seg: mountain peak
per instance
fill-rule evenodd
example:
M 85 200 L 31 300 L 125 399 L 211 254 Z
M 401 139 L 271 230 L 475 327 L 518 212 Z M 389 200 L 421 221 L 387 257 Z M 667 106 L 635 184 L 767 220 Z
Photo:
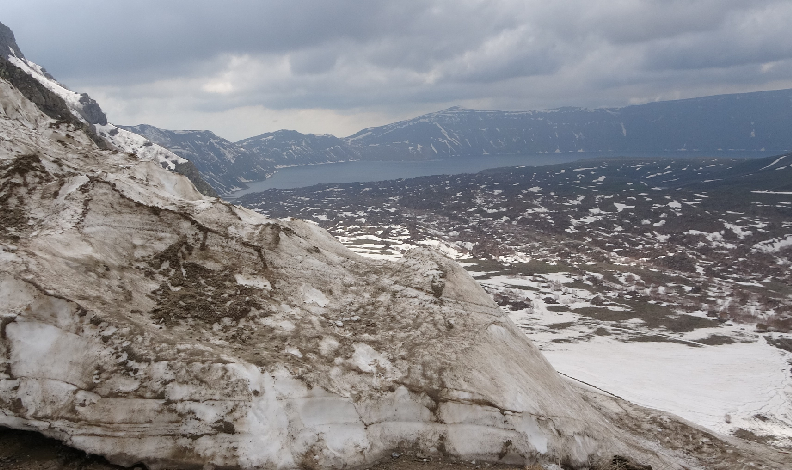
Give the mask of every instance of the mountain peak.
M 16 42 L 13 31 L 7 26 L 1 23 L 0 24 L 0 54 L 5 58 L 10 53 L 20 58 L 25 58 Z

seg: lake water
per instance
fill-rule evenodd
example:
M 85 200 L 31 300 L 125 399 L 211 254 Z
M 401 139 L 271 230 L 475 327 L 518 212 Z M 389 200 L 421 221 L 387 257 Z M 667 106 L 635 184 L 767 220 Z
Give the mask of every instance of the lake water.
M 614 158 L 615 155 L 604 153 L 589 153 L 579 152 L 562 154 L 502 155 L 486 155 L 437 160 L 396 162 L 388 161 L 360 161 L 282 168 L 267 180 L 248 183 L 249 188 L 229 195 L 229 199 L 269 189 L 289 189 L 325 183 L 343 183 L 366 182 L 447 174 L 475 173 L 487 169 L 511 166 L 536 166 L 565 163 L 578 160 Z M 766 157 L 774 154 L 767 152 L 731 152 L 669 152 L 650 154 L 635 154 L 630 157 L 653 158 L 685 158 L 708 157 L 747 158 Z

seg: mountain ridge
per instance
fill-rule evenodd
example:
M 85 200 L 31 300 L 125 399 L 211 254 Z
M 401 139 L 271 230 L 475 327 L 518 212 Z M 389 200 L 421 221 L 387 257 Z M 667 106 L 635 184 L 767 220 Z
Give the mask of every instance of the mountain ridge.
M 356 160 L 377 161 L 408 161 L 465 157 L 485 158 L 494 154 L 539 154 L 593 152 L 616 156 L 647 152 L 711 152 L 732 150 L 783 153 L 792 149 L 792 135 L 786 131 L 792 123 L 792 89 L 783 89 L 682 99 L 610 108 L 589 108 L 565 107 L 548 110 L 509 111 L 468 109 L 456 106 L 381 126 L 365 128 L 352 135 L 341 138 L 331 135 L 302 134 L 297 131 L 281 130 L 262 134 L 228 144 L 243 149 L 252 160 L 248 165 L 256 171 L 236 169 L 233 176 L 243 182 L 266 177 L 279 167 Z M 200 160 L 211 156 L 182 153 L 183 158 Z M 208 178 L 224 178 L 222 174 L 212 173 Z
M 792 149 L 792 139 L 785 130 L 792 121 L 792 89 L 721 95 L 649 103 L 616 108 L 588 108 L 566 107 L 548 110 L 509 111 L 477 110 L 454 107 L 382 126 L 364 129 L 345 138 L 346 142 L 370 149 L 365 158 L 386 160 L 395 158 L 416 159 L 487 155 L 496 153 L 509 154 L 588 152 L 620 152 L 748 150 L 783 153 Z
M 247 188 L 246 182 L 267 179 L 279 168 L 300 165 L 347 161 L 360 159 L 358 152 L 346 144 L 343 140 L 331 135 L 302 134 L 296 131 L 282 130 L 255 136 L 235 142 L 220 137 L 208 130 L 168 130 L 145 124 L 139 124 L 134 126 L 119 126 L 120 128 L 141 136 L 156 144 L 193 163 L 201 174 L 218 193 L 227 194 L 237 190 Z
M 201 193 L 211 196 L 218 196 L 212 186 L 205 182 L 191 161 L 186 160 L 138 135 L 122 129 L 108 122 L 105 114 L 97 102 L 86 93 L 76 93 L 60 83 L 42 67 L 24 57 L 16 41 L 12 30 L 0 22 L 0 50 L 5 49 L 9 50 L 0 52 L 0 75 L 22 91 L 41 111 L 60 122 L 69 123 L 84 130 L 99 148 L 119 150 L 135 155 L 142 159 L 155 161 L 171 170 L 187 176 Z

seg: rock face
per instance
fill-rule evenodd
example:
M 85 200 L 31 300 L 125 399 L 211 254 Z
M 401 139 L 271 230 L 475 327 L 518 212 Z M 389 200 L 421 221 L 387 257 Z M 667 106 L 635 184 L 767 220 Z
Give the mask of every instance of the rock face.
M 0 24 L 0 56 L 7 56 L 9 53 L 25 58 L 16 42 L 13 31 L 7 26 L 1 23 Z
M 105 126 L 108 124 L 106 116 L 97 102 L 86 93 L 82 93 L 78 101 L 82 106 L 82 114 L 84 118 L 88 123 L 98 125 Z
M 105 114 L 97 102 L 85 93 L 79 94 L 70 90 L 55 80 L 44 68 L 25 58 L 15 41 L 13 33 L 10 28 L 0 23 L 0 77 L 9 82 L 48 116 L 62 123 L 67 123 L 82 129 L 102 149 L 116 149 L 133 154 L 144 160 L 155 161 L 170 169 L 188 177 L 202 194 L 213 196 L 218 195 L 210 185 L 204 181 L 193 163 L 135 133 L 120 128 L 108 122 Z
M 431 251 L 413 251 L 401 263 L 379 263 L 353 255 L 319 227 L 302 221 L 271 220 L 245 209 L 203 197 L 186 178 L 131 156 L 99 149 L 82 131 L 50 119 L 7 82 L 0 80 L 0 397 L 0 426 L 35 430 L 121 464 L 145 463 L 151 467 L 216 465 L 249 468 L 339 467 L 369 464 L 399 447 L 493 461 L 551 461 L 583 466 L 592 458 L 616 453 L 638 455 L 644 462 L 658 459 L 634 449 L 631 438 L 621 435 L 564 383 L 538 351 L 460 266 Z
M 191 130 L 171 131 L 144 124 L 134 126 L 119 126 L 123 129 L 142 136 L 159 145 L 166 148 L 195 165 L 201 176 L 217 191 L 222 194 L 228 194 L 237 190 L 248 188 L 244 181 L 263 180 L 272 175 L 275 170 L 272 162 L 257 159 L 239 146 L 208 131 L 197 131 Z
M 222 138 L 209 131 L 193 130 L 181 130 L 177 131 L 161 129 L 147 124 L 132 126 L 120 126 L 120 128 L 144 137 L 195 164 L 202 177 L 207 181 L 221 194 L 229 194 L 237 190 L 248 188 L 245 182 L 265 180 L 282 167 L 318 164 L 356 160 L 360 159 L 360 153 L 338 138 L 330 135 L 314 135 L 285 130 L 255 136 L 235 143 Z

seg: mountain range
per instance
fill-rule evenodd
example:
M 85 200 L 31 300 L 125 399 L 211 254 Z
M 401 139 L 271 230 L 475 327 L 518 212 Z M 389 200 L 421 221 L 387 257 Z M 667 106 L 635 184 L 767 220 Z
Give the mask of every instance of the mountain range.
M 792 150 L 792 89 L 723 95 L 641 104 L 623 107 L 590 109 L 569 107 L 540 111 L 486 111 L 455 107 L 378 127 L 366 128 L 348 137 L 308 134 L 287 130 L 266 133 L 235 142 L 224 139 L 207 130 L 167 130 L 148 125 L 124 126 L 111 124 L 97 102 L 85 94 L 75 93 L 56 81 L 45 69 L 24 57 L 10 29 L 0 23 L 0 48 L 8 62 L 63 99 L 71 113 L 54 113 L 63 116 L 68 114 L 85 125 L 90 132 L 113 148 L 157 161 L 169 168 L 189 176 L 203 193 L 225 195 L 247 187 L 246 182 L 264 180 L 283 167 L 360 160 L 378 161 L 424 160 L 463 157 L 485 158 L 489 155 L 588 152 L 613 156 L 646 153 L 671 152 L 765 151 L 771 156 Z
M 345 139 L 350 145 L 366 148 L 366 157 L 371 159 L 429 158 L 497 154 L 512 154 L 590 152 L 614 153 L 637 152 L 745 150 L 781 153 L 792 148 L 792 138 L 787 131 L 792 120 L 792 90 L 725 95 L 660 102 L 617 108 L 586 109 L 569 107 L 545 111 L 480 111 L 456 107 L 380 127 L 365 129 Z
M 90 132 L 113 148 L 157 161 L 169 168 L 189 176 L 203 193 L 225 195 L 247 187 L 246 182 L 264 180 L 283 167 L 360 160 L 379 161 L 424 160 L 463 157 L 484 158 L 488 155 L 589 152 L 613 156 L 645 153 L 674 152 L 761 151 L 777 154 L 792 150 L 792 89 L 704 97 L 609 108 L 590 109 L 569 107 L 542 111 L 486 111 L 455 107 L 378 127 L 366 128 L 348 137 L 308 134 L 287 130 L 266 133 L 235 142 L 224 139 L 207 130 L 166 130 L 149 125 L 123 126 L 110 123 L 98 103 L 86 94 L 75 93 L 56 81 L 45 69 L 24 57 L 10 29 L 0 23 L 0 47 L 8 62 L 63 99 L 70 113 L 54 113 L 81 121 Z
M 543 111 L 484 111 L 455 107 L 379 127 L 366 128 L 344 139 L 329 135 L 315 135 L 283 130 L 250 138 L 234 143 L 204 131 L 167 131 L 144 125 L 124 128 L 138 133 L 192 162 L 221 194 L 250 181 L 264 179 L 279 167 L 356 160 L 421 160 L 462 157 L 484 157 L 488 155 L 587 152 L 595 152 L 613 156 L 640 153 L 674 152 L 763 151 L 771 154 L 792 150 L 792 135 L 788 131 L 792 121 L 792 90 L 784 90 L 713 96 L 601 109 L 565 108 Z
M 249 138 L 235 143 L 222 138 L 208 130 L 167 130 L 143 124 L 135 126 L 121 126 L 125 130 L 142 136 L 154 143 L 195 164 L 204 179 L 220 194 L 227 194 L 236 190 L 246 188 L 246 182 L 265 180 L 281 167 L 356 160 L 360 159 L 360 153 L 341 139 L 331 135 L 322 135 L 302 134 L 296 131 L 282 130 Z

